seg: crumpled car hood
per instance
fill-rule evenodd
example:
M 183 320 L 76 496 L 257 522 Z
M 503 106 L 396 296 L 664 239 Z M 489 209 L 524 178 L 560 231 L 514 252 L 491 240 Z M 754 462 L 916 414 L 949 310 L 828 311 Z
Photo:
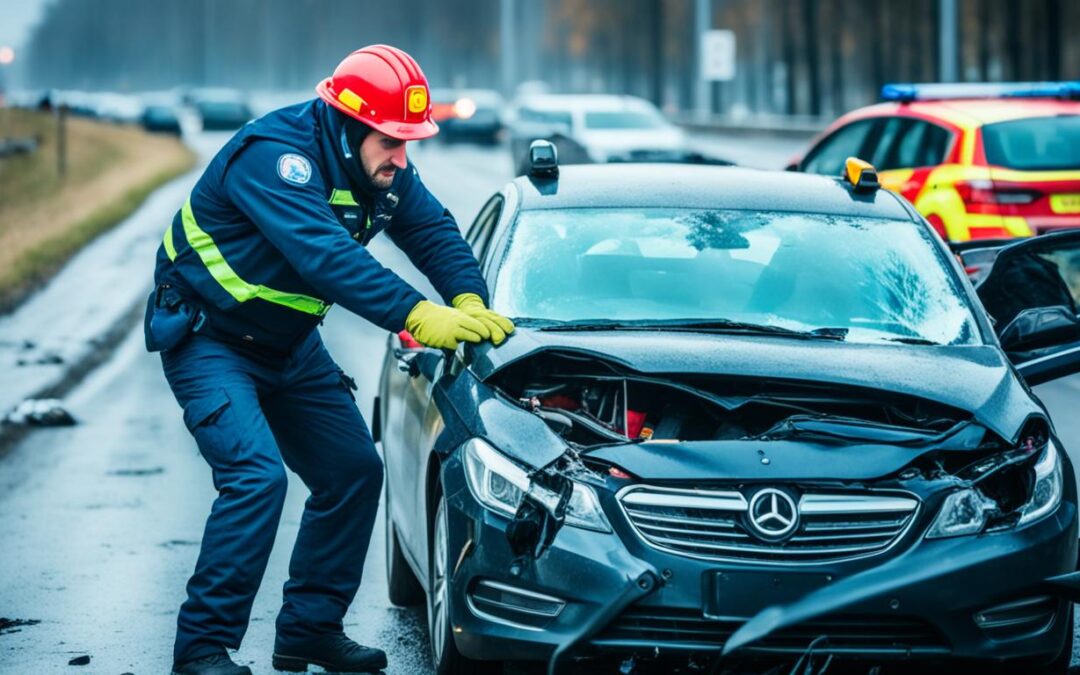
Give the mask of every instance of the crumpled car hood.
M 824 480 L 847 481 L 870 480 L 896 472 L 910 463 L 915 456 L 924 451 L 899 446 L 847 443 L 841 447 L 814 442 L 781 440 L 777 441 L 705 441 L 675 444 L 651 443 L 607 446 L 588 451 L 590 457 L 612 463 L 646 481 L 677 481 L 704 477 L 736 477 L 741 480 L 786 481 L 803 481 Z M 949 445 L 948 449 L 959 450 L 974 449 L 975 444 L 966 444 Z M 967 434 L 969 441 L 978 439 L 982 433 Z
M 506 366 L 550 349 L 608 360 L 631 370 L 654 375 L 705 374 L 834 384 L 887 391 L 925 398 L 971 412 L 978 423 L 1008 440 L 1015 441 L 1025 420 L 1031 415 L 1044 413 L 1014 373 L 1000 349 L 990 346 L 935 346 L 892 344 L 865 344 L 769 337 L 678 332 L 628 331 L 546 332 L 522 327 L 498 348 L 486 343 L 466 348 L 465 358 L 476 377 L 484 382 Z

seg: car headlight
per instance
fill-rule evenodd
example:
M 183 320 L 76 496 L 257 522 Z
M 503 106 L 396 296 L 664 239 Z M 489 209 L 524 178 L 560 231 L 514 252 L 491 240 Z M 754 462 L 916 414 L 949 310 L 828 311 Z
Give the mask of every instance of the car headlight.
M 977 489 L 969 488 L 950 494 L 944 502 L 933 524 L 927 533 L 926 538 L 940 538 L 976 534 L 982 531 L 986 524 L 989 513 L 997 509 L 997 502 L 986 497 Z
M 1032 497 L 1022 509 L 1019 525 L 1032 522 L 1052 512 L 1061 502 L 1063 491 L 1062 467 L 1058 452 L 1053 441 L 1049 441 L 1046 448 L 1034 467 L 1035 475 L 1035 480 Z
M 526 471 L 481 439 L 474 438 L 465 443 L 464 450 L 464 463 L 467 482 L 472 493 L 479 502 L 494 511 L 510 517 L 515 515 L 525 493 L 529 490 L 530 482 Z M 565 524 L 601 532 L 610 532 L 611 528 L 604 515 L 594 490 L 589 486 L 573 480 L 573 491 L 566 509 Z
M 926 538 L 940 538 L 976 534 L 983 531 L 990 516 L 999 509 L 998 503 L 975 488 L 968 488 L 950 494 L 943 504 L 934 522 L 926 534 Z M 1023 525 L 1034 521 L 1050 513 L 1060 504 L 1062 496 L 1062 467 L 1056 446 L 1050 441 L 1033 468 L 1035 473 L 1034 487 L 1031 498 L 1021 508 L 1017 525 Z

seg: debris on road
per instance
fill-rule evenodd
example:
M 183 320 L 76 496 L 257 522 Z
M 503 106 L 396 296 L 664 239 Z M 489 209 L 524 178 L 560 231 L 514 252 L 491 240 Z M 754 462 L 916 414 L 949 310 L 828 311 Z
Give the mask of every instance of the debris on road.
M 75 419 L 65 408 L 59 399 L 26 399 L 10 410 L 2 420 L 3 424 L 10 424 L 34 426 L 71 426 L 77 423 Z
M 65 362 L 62 356 L 55 352 L 47 352 L 33 359 L 21 358 L 17 360 L 16 365 L 21 367 L 31 365 L 59 365 Z
M 0 635 L 19 632 L 23 626 L 31 626 L 39 624 L 41 620 L 33 620 L 11 619 L 0 617 Z
M 159 466 L 160 467 L 155 467 L 131 469 L 120 469 L 109 471 L 107 475 L 118 476 L 129 476 L 138 477 L 156 475 L 164 473 L 164 468 Z
M 202 542 L 194 540 L 187 540 L 173 539 L 160 544 L 161 547 L 170 549 L 172 548 L 194 546 L 199 546 Z
M 91 657 L 88 655 L 82 655 L 71 659 L 68 663 L 69 666 L 82 666 L 89 665 L 91 661 Z

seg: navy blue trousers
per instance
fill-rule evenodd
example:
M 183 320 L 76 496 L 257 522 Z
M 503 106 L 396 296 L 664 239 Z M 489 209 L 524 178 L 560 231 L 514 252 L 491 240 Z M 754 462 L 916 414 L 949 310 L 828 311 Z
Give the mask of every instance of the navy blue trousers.
M 278 644 L 321 633 L 342 631 L 342 620 L 359 586 L 382 486 L 383 468 L 368 429 L 356 407 L 344 375 L 328 354 L 316 330 L 288 356 L 279 358 L 256 357 L 243 348 L 197 334 L 162 355 L 164 373 L 184 413 L 184 421 L 210 467 L 218 494 L 206 525 L 196 569 L 187 586 L 187 599 L 180 609 L 174 655 L 177 663 L 240 646 L 277 531 L 287 486 L 286 466 L 298 474 L 310 490 L 292 556 L 277 625 Z

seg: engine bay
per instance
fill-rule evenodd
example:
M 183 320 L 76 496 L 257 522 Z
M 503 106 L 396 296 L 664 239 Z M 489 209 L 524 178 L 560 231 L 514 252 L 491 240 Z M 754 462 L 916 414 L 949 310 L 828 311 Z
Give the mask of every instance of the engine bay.
M 838 442 L 885 442 L 895 444 L 921 444 L 947 438 L 972 418 L 968 413 L 920 398 L 859 389 L 804 383 L 695 375 L 648 375 L 623 371 L 605 361 L 563 353 L 545 353 L 505 368 L 490 383 L 515 403 L 541 417 L 551 429 L 570 444 L 585 448 L 593 445 L 642 441 L 669 442 L 807 437 Z

